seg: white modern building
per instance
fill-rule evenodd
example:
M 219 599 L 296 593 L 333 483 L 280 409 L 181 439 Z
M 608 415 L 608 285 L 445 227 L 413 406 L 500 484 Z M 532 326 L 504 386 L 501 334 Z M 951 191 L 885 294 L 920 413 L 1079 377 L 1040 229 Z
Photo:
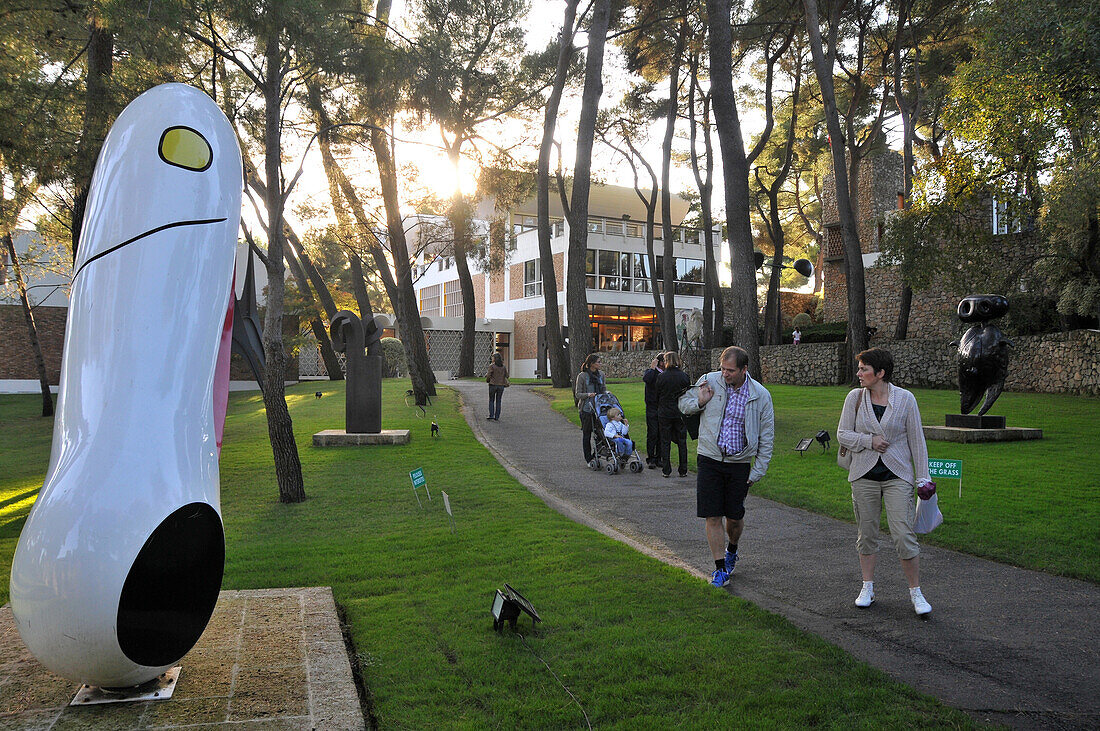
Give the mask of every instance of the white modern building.
M 586 294 L 592 325 L 591 338 L 593 350 L 649 349 L 661 347 L 662 338 L 654 307 L 645 239 L 646 209 L 633 188 L 594 184 L 590 194 L 586 262 Z M 478 361 L 487 361 L 494 349 L 501 352 L 515 377 L 545 375 L 545 354 L 540 352 L 540 329 L 545 325 L 542 275 L 538 250 L 536 201 L 532 199 L 505 213 L 506 232 L 501 268 L 481 267 L 471 260 L 478 334 L 475 345 Z M 465 305 L 453 260 L 430 250 L 417 261 L 419 277 L 414 285 L 422 318 L 429 335 L 429 355 L 437 371 L 445 360 L 440 353 L 432 354 L 433 334 L 452 333 L 449 344 L 459 342 Z M 675 195 L 669 208 L 674 227 L 675 304 L 678 323 L 687 311 L 702 309 L 705 253 L 703 232 L 680 225 L 688 211 L 688 201 Z M 565 277 L 569 228 L 557 196 L 550 196 L 553 255 L 561 323 L 567 326 Z M 658 279 L 664 263 L 660 204 L 653 230 Z M 719 229 L 712 237 L 720 273 L 727 270 Z M 488 223 L 480 223 L 481 231 L 489 230 Z

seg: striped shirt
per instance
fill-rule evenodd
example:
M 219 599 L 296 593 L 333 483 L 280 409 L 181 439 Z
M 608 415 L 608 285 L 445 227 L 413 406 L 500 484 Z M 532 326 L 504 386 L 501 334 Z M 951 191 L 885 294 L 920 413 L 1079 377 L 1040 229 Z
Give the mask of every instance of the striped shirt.
M 744 426 L 746 407 L 750 390 L 745 387 L 746 382 L 736 389 L 727 386 L 727 400 L 717 443 L 720 449 L 724 455 L 733 455 L 742 452 L 747 445 Z

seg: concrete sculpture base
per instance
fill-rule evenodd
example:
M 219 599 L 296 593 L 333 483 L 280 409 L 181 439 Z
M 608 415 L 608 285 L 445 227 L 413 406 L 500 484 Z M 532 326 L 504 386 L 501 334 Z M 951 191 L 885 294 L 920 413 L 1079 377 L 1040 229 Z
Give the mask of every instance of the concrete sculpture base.
M 318 447 L 378 445 L 404 445 L 409 443 L 411 438 L 410 429 L 383 430 L 377 433 L 348 433 L 344 430 L 330 429 L 313 434 L 313 446 Z
M 1010 427 L 1001 429 L 989 428 L 971 428 L 940 426 L 923 426 L 925 439 L 963 443 L 982 443 L 1016 441 L 1042 439 L 1042 429 L 1030 428 Z

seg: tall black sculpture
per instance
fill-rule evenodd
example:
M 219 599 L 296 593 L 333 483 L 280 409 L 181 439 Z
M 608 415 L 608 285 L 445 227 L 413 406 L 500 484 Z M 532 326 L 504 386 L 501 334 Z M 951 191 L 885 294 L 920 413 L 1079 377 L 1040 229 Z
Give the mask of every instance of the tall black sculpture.
M 960 407 L 962 414 L 969 414 L 985 396 L 985 401 L 977 415 L 981 417 L 988 411 L 1003 390 L 1008 368 L 1010 341 L 1006 340 L 997 326 L 988 322 L 1007 314 L 1009 307 L 1008 299 L 1001 295 L 984 294 L 967 296 L 958 305 L 958 316 L 963 323 L 973 323 L 964 333 L 958 343 L 959 360 L 958 371 L 960 394 Z
M 355 313 L 345 310 L 337 313 L 330 325 L 330 335 L 335 350 L 346 354 L 346 434 L 360 433 L 377 434 L 381 432 L 382 376 L 382 354 L 380 342 L 381 332 L 373 319 L 364 325 Z

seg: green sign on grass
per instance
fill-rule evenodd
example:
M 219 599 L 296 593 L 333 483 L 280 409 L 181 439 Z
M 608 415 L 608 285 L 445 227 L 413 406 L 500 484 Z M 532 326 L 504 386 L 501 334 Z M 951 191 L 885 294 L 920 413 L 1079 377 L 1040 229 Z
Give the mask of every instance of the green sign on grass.
M 431 500 L 430 492 L 426 485 L 426 479 L 424 473 L 423 468 L 417 468 L 409 473 L 412 484 L 414 490 L 414 494 L 417 498 L 419 506 L 422 506 L 417 490 L 420 486 L 424 488 L 429 500 Z
M 961 479 L 962 475 L 962 460 L 929 459 L 929 475 L 932 477 L 946 477 L 956 479 Z
M 944 477 L 959 480 L 959 496 L 961 499 L 962 471 L 962 460 L 930 459 L 928 461 L 930 477 Z

